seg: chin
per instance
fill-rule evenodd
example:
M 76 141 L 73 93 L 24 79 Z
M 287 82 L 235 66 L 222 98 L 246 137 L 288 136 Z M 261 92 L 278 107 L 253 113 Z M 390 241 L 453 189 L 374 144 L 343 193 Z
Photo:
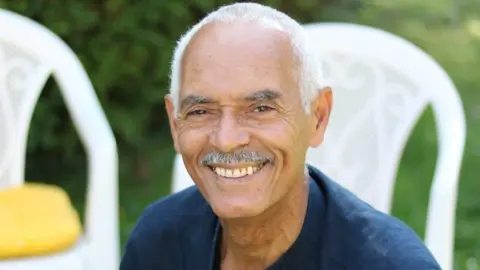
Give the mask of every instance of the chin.
M 229 219 L 248 218 L 257 216 L 263 213 L 269 206 L 258 200 L 251 198 L 229 198 L 227 199 L 219 200 L 215 200 L 210 202 L 212 208 L 214 212 L 219 218 L 224 219 Z
M 200 179 L 209 179 L 202 183 L 203 193 L 216 215 L 221 218 L 245 218 L 257 216 L 262 213 L 271 206 L 272 186 L 274 167 L 270 164 L 267 165 L 263 164 L 254 168 L 236 170 L 239 172 L 243 172 L 243 174 L 226 174 L 222 171 L 218 172 L 218 168 L 204 168 Z

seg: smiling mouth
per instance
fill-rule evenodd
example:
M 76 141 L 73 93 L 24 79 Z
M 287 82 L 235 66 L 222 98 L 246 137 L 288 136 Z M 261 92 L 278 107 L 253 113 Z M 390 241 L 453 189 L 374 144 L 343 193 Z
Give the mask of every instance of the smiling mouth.
M 266 164 L 267 163 L 262 163 L 262 164 L 251 166 L 235 168 L 226 168 L 218 166 L 213 166 L 215 167 L 209 166 L 209 167 L 214 173 L 221 177 L 226 178 L 232 178 L 232 179 L 245 177 L 246 176 L 252 175 L 261 170 Z

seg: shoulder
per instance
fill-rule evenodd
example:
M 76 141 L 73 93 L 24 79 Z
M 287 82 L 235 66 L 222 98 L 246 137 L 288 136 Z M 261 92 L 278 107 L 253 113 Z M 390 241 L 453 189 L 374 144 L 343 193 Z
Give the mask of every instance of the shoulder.
M 138 221 L 134 229 L 131 234 L 131 238 L 138 238 L 147 233 L 151 237 L 175 229 L 177 225 L 191 218 L 197 218 L 203 216 L 208 209 L 208 205 L 196 186 L 192 186 L 182 191 L 165 197 L 147 206 Z
M 431 253 L 417 234 L 407 225 L 403 222 L 395 218 L 372 209 L 371 211 L 359 212 L 353 215 L 350 221 L 355 226 L 350 226 L 346 231 L 351 235 L 355 236 L 351 238 L 358 240 L 356 247 L 351 251 L 356 253 L 356 264 L 361 265 L 361 269 L 387 269 L 391 270 L 418 269 L 441 269 Z
M 433 256 L 416 233 L 407 225 L 398 219 L 377 210 L 344 188 L 332 181 L 317 170 L 318 175 L 317 182 L 324 191 L 327 204 L 327 239 L 326 248 L 330 248 L 332 258 L 347 267 L 355 267 L 355 269 L 386 269 L 390 270 L 419 269 L 441 269 Z M 348 262 L 341 258 L 351 258 Z
M 177 267 L 174 263 L 182 261 L 181 256 L 181 249 L 185 246 L 189 246 L 184 242 L 189 242 L 191 237 L 195 237 L 198 226 L 202 227 L 206 229 L 210 227 L 214 229 L 215 217 L 208 204 L 198 190 L 196 185 L 185 190 L 163 198 L 149 205 L 144 211 L 130 235 L 125 250 L 120 269 L 122 270 L 147 269 L 168 269 Z

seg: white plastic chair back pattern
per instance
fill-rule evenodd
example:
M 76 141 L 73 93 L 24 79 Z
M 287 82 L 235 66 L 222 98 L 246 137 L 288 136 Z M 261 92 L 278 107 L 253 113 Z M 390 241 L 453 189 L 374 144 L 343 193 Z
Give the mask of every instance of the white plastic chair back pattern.
M 430 194 L 425 241 L 444 269 L 452 269 L 454 231 L 457 185 L 466 136 L 465 119 L 461 101 L 455 87 L 447 74 L 432 58 L 410 42 L 392 34 L 375 28 L 345 23 L 318 23 L 305 26 L 311 41 L 321 54 L 325 73 L 325 83 L 334 89 L 334 107 L 324 143 L 318 148 L 310 149 L 307 154 L 307 162 L 320 168 L 329 176 L 380 210 L 388 213 L 390 210 L 397 169 L 406 142 L 418 118 L 428 105 L 432 105 L 436 120 L 439 149 L 436 169 Z M 176 156 L 173 180 L 173 193 L 193 184 L 185 169 L 181 156 Z
M 118 234 L 117 167 L 118 158 L 115 139 L 89 79 L 80 62 L 70 48 L 59 38 L 45 27 L 29 19 L 15 13 L 0 9 L 0 188 L 22 184 L 24 180 L 26 145 L 30 121 L 38 98 L 48 77 L 52 75 L 58 84 L 67 107 L 87 153 L 88 161 L 88 174 L 85 222 L 84 226 L 85 236 L 77 246 L 63 253 L 37 258 L 0 261 L 0 270 L 22 270 L 26 269 L 47 270 L 80 269 L 97 270 L 118 270 L 119 252 Z
M 305 26 L 312 43 L 323 55 L 326 83 L 331 85 L 334 90 L 334 108 L 324 143 L 320 148 L 308 150 L 307 159 L 310 164 L 317 166 L 334 179 L 380 210 L 388 213 L 391 209 L 392 195 L 398 167 L 406 142 L 417 120 L 429 104 L 433 107 L 437 128 L 439 151 L 436 168 L 432 184 L 428 209 L 425 241 L 444 269 L 451 269 L 453 265 L 453 250 L 455 215 L 458 180 L 466 137 L 465 117 L 459 95 L 449 76 L 431 57 L 408 41 L 385 31 L 365 26 L 340 23 L 319 23 Z

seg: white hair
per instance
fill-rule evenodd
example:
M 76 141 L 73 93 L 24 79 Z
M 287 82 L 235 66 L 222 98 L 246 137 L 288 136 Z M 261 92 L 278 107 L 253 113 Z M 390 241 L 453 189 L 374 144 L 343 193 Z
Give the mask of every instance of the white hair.
M 321 87 L 320 82 L 322 78 L 320 62 L 313 50 L 310 48 L 307 36 L 302 26 L 297 22 L 284 13 L 270 7 L 255 3 L 236 3 L 221 7 L 208 15 L 186 32 L 178 41 L 175 49 L 171 66 L 170 83 L 170 94 L 174 104 L 176 115 L 178 112 L 181 75 L 181 65 L 184 52 L 194 35 L 204 26 L 213 22 L 232 22 L 238 20 L 253 22 L 265 23 L 287 33 L 290 39 L 294 56 L 299 61 L 298 71 L 299 86 L 301 93 L 301 100 L 307 114 L 310 112 L 310 103 L 318 94 Z

